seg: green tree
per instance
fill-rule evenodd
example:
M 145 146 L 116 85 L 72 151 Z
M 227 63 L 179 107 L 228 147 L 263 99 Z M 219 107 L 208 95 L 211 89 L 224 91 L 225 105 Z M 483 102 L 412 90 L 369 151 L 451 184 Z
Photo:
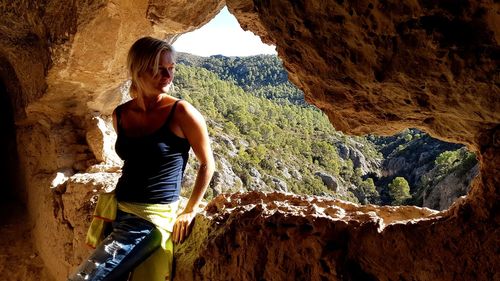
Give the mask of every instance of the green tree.
M 404 204 L 407 199 L 411 198 L 410 192 L 410 188 L 408 183 L 404 177 L 397 177 L 393 179 L 393 180 L 388 186 L 390 196 L 391 196 L 392 201 L 392 205 L 400 205 Z
M 239 132 L 238 128 L 230 121 L 227 121 L 224 125 L 224 132 L 229 134 L 234 135 L 238 134 Z
M 376 191 L 376 187 L 372 178 L 367 178 L 366 180 L 362 181 L 360 185 L 368 201 L 369 202 L 373 204 L 378 204 L 380 200 L 380 196 L 377 190 Z
M 443 152 L 439 155 L 438 156 L 435 161 L 435 164 L 439 166 L 452 166 L 455 161 L 458 160 L 459 156 L 459 151 L 457 150 L 455 151 L 445 151 Z

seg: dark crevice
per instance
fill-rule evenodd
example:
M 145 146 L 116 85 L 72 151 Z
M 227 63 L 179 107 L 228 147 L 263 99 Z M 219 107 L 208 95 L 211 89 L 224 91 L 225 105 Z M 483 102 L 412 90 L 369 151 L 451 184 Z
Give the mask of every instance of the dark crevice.
M 0 81 L 0 129 L 2 133 L 0 137 L 0 178 L 2 179 L 0 182 L 0 189 L 3 195 L 0 200 L 3 202 L 16 200 L 23 201 L 21 174 L 19 167 L 19 160 L 17 152 L 16 133 L 16 129 L 14 123 L 14 116 L 13 107 L 10 98 L 3 81 Z

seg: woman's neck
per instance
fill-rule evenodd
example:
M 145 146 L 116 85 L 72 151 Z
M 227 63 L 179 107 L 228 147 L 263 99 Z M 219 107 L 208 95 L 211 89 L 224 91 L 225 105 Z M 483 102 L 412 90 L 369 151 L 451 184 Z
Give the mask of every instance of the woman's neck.
M 148 96 L 143 94 L 138 96 L 136 99 L 136 103 L 139 108 L 140 109 L 145 112 L 151 111 L 157 108 L 161 103 L 162 99 L 163 99 L 165 94 L 153 95 L 155 96 Z

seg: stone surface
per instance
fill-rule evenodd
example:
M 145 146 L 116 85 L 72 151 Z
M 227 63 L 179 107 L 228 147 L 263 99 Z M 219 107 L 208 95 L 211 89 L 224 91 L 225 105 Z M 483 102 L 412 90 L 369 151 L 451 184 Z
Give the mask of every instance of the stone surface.
M 292 81 L 304 91 L 306 99 L 326 113 L 336 128 L 350 134 L 391 134 L 408 127 L 417 127 L 443 140 L 465 144 L 478 155 L 480 175 L 474 180 L 468 197 L 438 215 L 425 209 L 364 206 L 311 198 L 253 193 L 226 198 L 220 197 L 210 204 L 205 215 L 199 216 L 192 235 L 178 250 L 177 280 L 253 280 L 261 278 L 272 280 L 306 279 L 359 280 L 498 280 L 499 257 L 500 115 L 498 59 L 500 36 L 500 3 L 493 1 L 285 1 L 226 0 L 229 11 L 235 15 L 243 28 L 260 36 L 264 42 L 275 44 Z M 125 53 L 133 41 L 145 34 L 174 40 L 178 33 L 188 31 L 206 22 L 221 9 L 225 1 L 71 1 L 21 1 L 0 1 L 0 77 L 13 105 L 18 138 L 18 150 L 25 181 L 33 244 L 48 273 L 58 280 L 64 280 L 83 253 L 77 252 L 86 220 L 90 212 L 89 201 L 95 186 L 103 186 L 107 179 L 99 177 L 101 171 L 114 172 L 117 168 L 106 151 L 105 131 L 96 118 L 107 120 L 115 106 L 126 99 Z
M 179 34 L 192 31 L 205 24 L 219 13 L 224 6 L 224 1 L 217 0 L 197 1 L 190 1 L 178 0 L 172 1 L 154 0 L 150 0 L 148 4 L 147 14 L 146 16 L 153 25 L 154 29 L 157 30 L 167 31 L 170 35 L 175 36 Z
M 341 142 L 337 142 L 335 145 L 340 157 L 344 160 L 351 160 L 355 169 L 359 168 L 363 172 L 361 173 L 366 174 L 371 173 L 375 174 L 379 174 L 380 172 L 379 170 L 381 167 L 380 159 L 373 157 L 373 159 L 367 159 L 361 150 L 363 145 L 363 144 L 353 141 L 348 144 Z
M 405 207 L 377 207 L 369 205 L 362 206 L 337 200 L 330 200 L 318 197 L 302 197 L 290 194 L 249 192 L 244 194 L 234 194 L 230 196 L 220 195 L 209 203 L 204 214 L 198 216 L 191 237 L 176 248 L 176 280 L 377 280 L 365 278 L 382 276 L 377 267 L 367 269 L 363 268 L 365 260 L 371 257 L 364 254 L 364 247 L 377 248 L 372 246 L 387 240 L 385 250 L 392 253 L 397 251 L 388 248 L 396 245 L 405 245 L 407 251 L 412 249 L 404 244 L 408 239 L 401 236 L 400 229 L 406 227 L 413 228 L 420 222 L 426 225 L 442 220 L 442 214 L 425 208 Z M 394 270 L 389 270 L 381 280 L 397 279 L 401 273 Z M 415 280 L 432 280 L 418 278 L 424 274 L 433 275 L 441 272 L 431 272 L 412 275 Z M 376 265 L 373 261 L 366 263 Z M 401 239 L 398 243 L 393 239 Z
M 120 175 L 116 173 L 80 173 L 72 176 L 65 183 L 65 190 L 60 196 L 61 205 L 64 208 L 61 215 L 69 226 L 73 233 L 73 240 L 70 244 L 72 245 L 71 254 L 68 261 L 73 266 L 80 264 L 89 254 L 91 250 L 85 243 L 85 239 L 88 228 L 92 220 L 93 210 L 97 201 L 98 194 L 102 192 L 111 192 L 114 188 Z
M 316 172 L 314 175 L 320 178 L 325 186 L 329 187 L 327 188 L 335 192 L 338 192 L 339 190 L 338 188 L 339 184 L 338 180 L 335 177 L 328 174 L 326 174 L 322 172 Z
M 239 191 L 243 185 L 240 178 L 235 174 L 229 161 L 223 157 L 217 156 L 216 154 L 216 161 L 218 164 L 217 171 L 215 171 L 214 175 L 209 187 L 213 189 L 213 193 L 214 197 L 222 193 L 228 193 L 232 192 Z
M 463 194 L 466 194 L 469 190 L 470 186 L 465 184 L 471 182 L 478 172 L 478 164 L 470 170 L 464 173 L 457 171 L 451 174 L 446 177 L 440 182 L 435 186 L 428 193 L 423 196 L 423 202 L 422 206 L 430 208 L 437 210 L 445 210 Z
M 109 119 L 105 120 L 98 116 L 97 116 L 90 119 L 90 123 L 87 127 L 86 140 L 97 161 L 107 163 L 112 166 L 117 166 L 122 167 L 123 162 L 116 153 L 114 147 L 116 140 L 116 134 L 112 126 L 112 120 Z

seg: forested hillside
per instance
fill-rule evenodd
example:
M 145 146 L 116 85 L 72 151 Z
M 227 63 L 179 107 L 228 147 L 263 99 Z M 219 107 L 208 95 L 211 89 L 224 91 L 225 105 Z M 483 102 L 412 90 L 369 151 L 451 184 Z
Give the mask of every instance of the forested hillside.
M 276 56 L 265 55 L 244 58 L 216 56 L 205 58 L 180 53 L 177 63 L 174 94 L 190 102 L 202 112 L 207 120 L 217 162 L 217 171 L 206 197 L 210 198 L 220 193 L 250 190 L 270 191 L 275 190 L 305 194 L 329 196 L 362 203 L 389 204 L 407 204 L 428 205 L 438 209 L 447 207 L 441 194 L 455 198 L 466 193 L 472 174 L 461 180 L 463 188 L 449 196 L 449 190 L 435 194 L 432 190 L 441 183 L 436 177 L 428 178 L 438 173 L 442 179 L 449 179 L 448 175 L 458 171 L 469 172 L 476 162 L 473 155 L 465 151 L 461 146 L 439 142 L 416 130 L 409 130 L 393 137 L 383 138 L 374 136 L 360 137 L 346 136 L 334 129 L 321 111 L 304 103 L 302 92 L 288 82 L 285 70 Z M 189 187 L 194 179 L 188 177 L 185 186 Z
M 277 56 L 271 55 L 262 55 L 247 57 L 227 57 L 219 55 L 205 58 L 183 53 L 178 54 L 177 62 L 184 65 L 204 68 L 216 74 L 222 80 L 232 82 L 239 86 L 248 93 L 271 100 L 281 104 L 289 102 L 298 105 L 306 105 L 302 92 L 289 82 L 287 74 Z

